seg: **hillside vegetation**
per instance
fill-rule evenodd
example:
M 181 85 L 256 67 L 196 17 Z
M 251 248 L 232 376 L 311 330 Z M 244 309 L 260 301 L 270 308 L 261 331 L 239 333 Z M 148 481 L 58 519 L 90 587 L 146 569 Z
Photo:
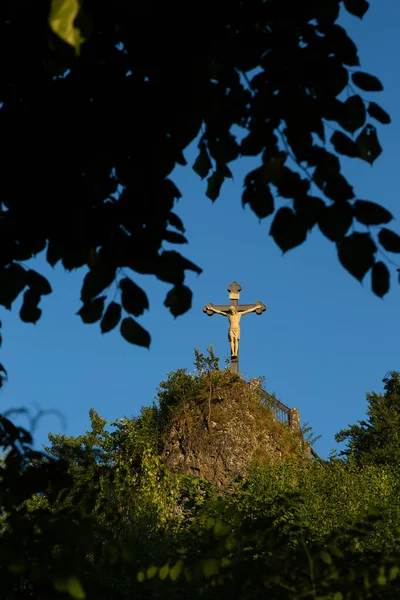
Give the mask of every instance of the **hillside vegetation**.
M 0 568 L 2 595 L 4 599 L 30 598 L 127 600 L 136 597 L 154 599 L 219 598 L 299 600 L 304 598 L 338 600 L 362 598 L 397 598 L 400 591 L 399 435 L 400 375 L 393 372 L 386 377 L 384 394 L 368 394 L 367 419 L 338 433 L 338 440 L 346 442 L 345 450 L 323 462 L 308 458 L 303 434 L 275 421 L 271 408 L 259 393 L 240 378 L 218 368 L 218 359 L 211 353 L 207 357 L 196 351 L 195 369 L 191 374 L 180 368 L 160 383 L 155 403 L 142 409 L 140 415 L 108 424 L 93 408 L 90 412 L 91 429 L 76 438 L 50 434 L 45 454 L 33 451 L 30 436 L 3 417 L 0 426 L 4 450 L 0 475 Z

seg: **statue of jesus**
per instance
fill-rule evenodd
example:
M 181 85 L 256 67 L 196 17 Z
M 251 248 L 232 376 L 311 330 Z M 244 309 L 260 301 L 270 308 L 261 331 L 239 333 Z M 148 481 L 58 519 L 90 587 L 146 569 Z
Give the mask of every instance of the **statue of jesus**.
M 240 338 L 240 320 L 243 315 L 253 312 L 263 306 L 260 302 L 253 306 L 253 307 L 243 311 L 238 312 L 234 305 L 229 307 L 229 312 L 225 312 L 220 310 L 216 308 L 211 305 L 207 305 L 206 309 L 211 311 L 217 314 L 227 317 L 229 320 L 230 325 L 228 333 L 228 340 L 230 343 L 231 350 L 231 354 L 232 358 L 238 357 L 238 342 Z

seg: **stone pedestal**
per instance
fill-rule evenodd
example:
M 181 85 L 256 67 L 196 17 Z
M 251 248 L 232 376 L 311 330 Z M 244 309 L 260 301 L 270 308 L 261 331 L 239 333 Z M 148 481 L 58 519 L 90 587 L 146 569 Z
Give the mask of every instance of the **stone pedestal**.
M 291 408 L 289 414 L 289 425 L 292 430 L 300 430 L 300 414 L 298 409 L 294 408 Z
M 239 365 L 238 356 L 235 357 L 231 357 L 231 362 L 230 369 L 231 373 L 239 375 Z
M 249 383 L 250 389 L 255 390 L 259 390 L 261 385 L 260 379 L 258 378 L 252 378 Z

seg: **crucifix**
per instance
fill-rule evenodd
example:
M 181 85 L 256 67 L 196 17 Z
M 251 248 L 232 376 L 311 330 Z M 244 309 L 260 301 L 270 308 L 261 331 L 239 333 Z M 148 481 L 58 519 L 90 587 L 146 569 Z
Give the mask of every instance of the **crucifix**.
M 243 315 L 253 312 L 260 315 L 266 310 L 266 306 L 260 302 L 253 304 L 238 304 L 240 296 L 241 287 L 237 282 L 233 282 L 228 287 L 230 305 L 217 305 L 209 304 L 203 307 L 203 311 L 209 316 L 213 316 L 215 314 L 219 314 L 228 318 L 229 322 L 228 341 L 230 342 L 231 354 L 231 373 L 239 374 L 239 364 L 238 360 L 239 350 L 240 328 L 240 320 Z

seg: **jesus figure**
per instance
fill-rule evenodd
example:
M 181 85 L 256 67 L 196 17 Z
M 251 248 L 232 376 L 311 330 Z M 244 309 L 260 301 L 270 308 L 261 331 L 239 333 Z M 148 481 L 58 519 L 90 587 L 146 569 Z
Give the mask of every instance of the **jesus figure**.
M 231 354 L 232 358 L 238 357 L 238 342 L 240 338 L 240 320 L 243 315 L 253 312 L 260 308 L 262 306 L 260 302 L 253 306 L 253 307 L 243 311 L 238 312 L 235 306 L 230 306 L 228 312 L 222 311 L 216 308 L 209 304 L 206 308 L 214 313 L 219 314 L 228 318 L 230 324 L 228 334 L 228 340 L 230 343 L 231 350 Z

